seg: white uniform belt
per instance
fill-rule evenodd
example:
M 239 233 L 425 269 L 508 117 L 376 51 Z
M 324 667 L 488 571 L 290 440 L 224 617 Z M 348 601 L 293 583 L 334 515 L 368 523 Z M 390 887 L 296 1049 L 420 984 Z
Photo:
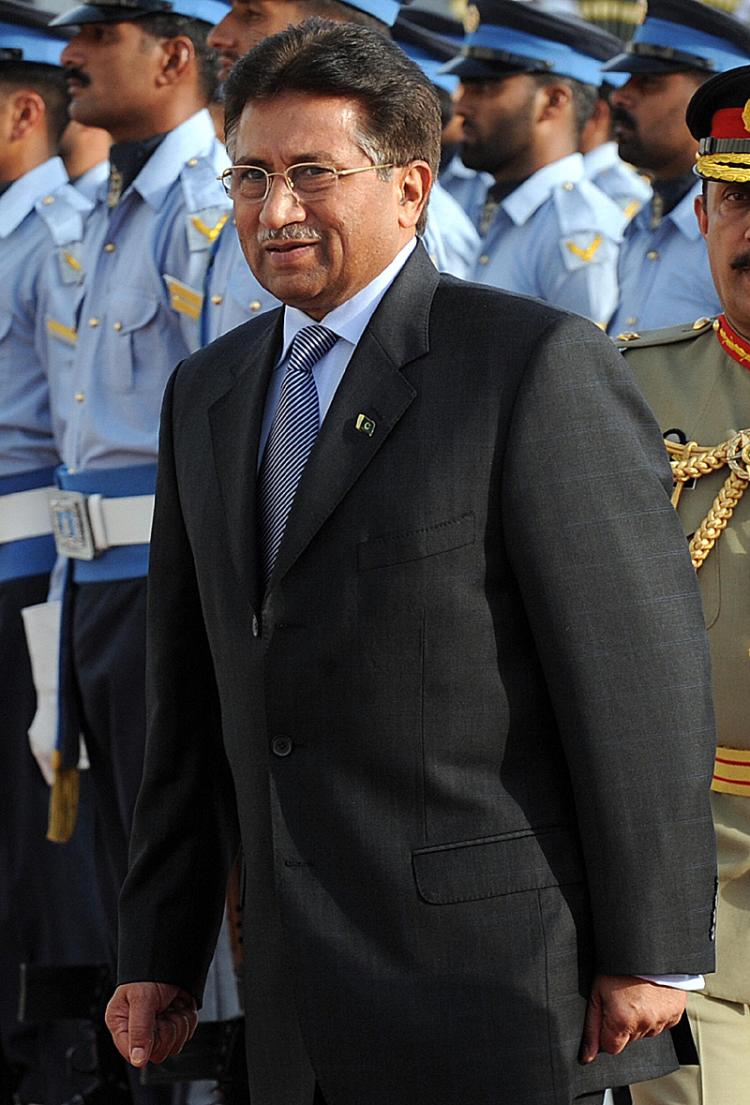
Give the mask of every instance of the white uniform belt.
M 11 493 L 0 497 L 0 544 L 52 534 L 52 525 L 48 505 L 48 493 L 53 488 L 36 488 L 29 490 Z
M 53 527 L 58 551 L 61 555 L 90 559 L 114 547 L 149 544 L 155 499 L 154 494 L 108 498 L 98 494 L 86 495 L 76 492 L 54 490 L 49 497 L 49 504 L 53 517 Z

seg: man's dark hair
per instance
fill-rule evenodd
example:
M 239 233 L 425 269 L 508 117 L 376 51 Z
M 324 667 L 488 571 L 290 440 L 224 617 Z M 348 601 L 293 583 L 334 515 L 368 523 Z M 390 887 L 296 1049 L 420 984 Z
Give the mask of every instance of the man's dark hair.
M 403 166 L 417 159 L 428 162 L 436 178 L 440 156 L 441 117 L 439 101 L 431 82 L 399 48 L 380 33 L 349 23 L 336 23 L 314 18 L 266 39 L 236 63 L 225 85 L 225 134 L 232 153 L 234 135 L 243 110 L 248 101 L 263 101 L 289 92 L 322 96 L 339 96 L 359 102 L 362 127 L 357 135 L 358 144 L 373 162 Z M 423 231 L 426 220 L 426 208 L 417 229 Z
M 184 36 L 190 39 L 194 46 L 198 68 L 201 90 L 207 104 L 213 100 L 218 82 L 217 54 L 207 44 L 207 38 L 212 28 L 211 23 L 178 14 L 164 13 L 154 13 L 139 18 L 138 23 L 149 36 L 156 39 Z
M 0 61 L 0 85 L 11 91 L 18 91 L 28 89 L 36 92 L 44 101 L 46 112 L 46 124 L 48 140 L 51 149 L 57 152 L 62 134 L 69 121 L 68 107 L 69 101 L 66 84 L 62 68 L 37 62 L 13 61 Z
M 571 89 L 574 112 L 575 139 L 579 139 L 584 127 L 593 114 L 599 94 L 599 90 L 596 86 L 584 83 L 574 79 L 550 74 L 533 74 L 535 81 L 539 87 L 545 87 L 552 84 L 564 83 Z
M 374 16 L 340 0 L 298 0 L 299 7 L 303 9 L 309 9 L 309 17 L 316 16 L 333 21 L 348 22 L 375 30 L 389 37 L 391 33 L 388 25 Z

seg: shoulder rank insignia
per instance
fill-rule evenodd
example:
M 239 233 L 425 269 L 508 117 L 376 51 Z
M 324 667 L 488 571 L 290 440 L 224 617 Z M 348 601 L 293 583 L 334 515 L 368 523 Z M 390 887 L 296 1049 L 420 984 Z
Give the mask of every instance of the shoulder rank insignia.
M 565 243 L 566 248 L 575 256 L 579 258 L 585 263 L 591 262 L 602 244 L 603 238 L 601 234 L 597 234 L 587 247 L 581 247 L 571 240 Z
M 49 334 L 71 346 L 75 346 L 77 341 L 77 333 L 75 328 L 67 326 L 60 322 L 52 318 L 48 318 L 46 325 Z
M 203 293 L 197 291 L 188 285 L 167 274 L 162 275 L 170 295 L 170 306 L 179 313 L 185 315 L 194 320 L 199 319 L 204 298 Z
M 643 204 L 639 200 L 633 199 L 626 204 L 623 209 L 623 212 L 628 222 L 631 221 L 640 210 Z
M 188 215 L 188 241 L 191 251 L 206 250 L 218 239 L 230 216 L 230 212 L 217 208 L 209 208 L 203 211 L 196 211 Z
M 60 278 L 63 284 L 68 285 L 81 283 L 83 279 L 84 273 L 82 264 L 72 246 L 69 245 L 61 248 L 58 253 L 59 260 Z

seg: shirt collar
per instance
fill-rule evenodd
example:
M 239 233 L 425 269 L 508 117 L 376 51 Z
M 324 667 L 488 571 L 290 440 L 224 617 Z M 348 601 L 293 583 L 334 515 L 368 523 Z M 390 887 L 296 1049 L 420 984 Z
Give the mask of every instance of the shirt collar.
M 15 231 L 20 224 L 34 208 L 37 202 L 47 195 L 56 192 L 68 179 L 62 160 L 58 157 L 53 157 L 31 170 L 15 181 L 0 199 L 0 238 L 6 237 Z
M 702 185 L 700 180 L 696 178 L 696 183 L 669 214 L 664 217 L 663 222 L 671 221 L 675 228 L 688 240 L 693 241 L 700 239 L 700 232 L 694 210 L 694 201 L 696 196 L 700 194 Z M 643 232 L 652 233 L 651 224 L 652 213 L 650 204 L 645 204 L 632 221 L 631 226 Z
M 215 140 L 215 132 L 211 116 L 207 109 L 202 109 L 168 133 L 138 174 L 132 185 L 146 202 L 158 209 L 166 193 L 179 177 L 187 160 L 209 152 Z
M 388 289 L 416 247 L 417 239 L 413 238 L 403 247 L 385 269 L 368 284 L 348 300 L 335 308 L 319 322 L 324 326 L 352 345 L 356 346 L 376 309 Z M 286 306 L 284 312 L 284 329 L 283 348 L 279 363 L 285 361 L 293 340 L 298 332 L 305 327 L 314 324 L 315 320 L 297 308 Z
M 552 162 L 536 172 L 501 202 L 500 206 L 517 226 L 525 223 L 545 201 L 549 199 L 556 187 L 563 183 L 575 183 L 585 178 L 584 162 L 581 153 L 574 153 Z
M 617 142 L 606 142 L 582 155 L 587 175 L 590 178 L 616 166 L 620 161 Z

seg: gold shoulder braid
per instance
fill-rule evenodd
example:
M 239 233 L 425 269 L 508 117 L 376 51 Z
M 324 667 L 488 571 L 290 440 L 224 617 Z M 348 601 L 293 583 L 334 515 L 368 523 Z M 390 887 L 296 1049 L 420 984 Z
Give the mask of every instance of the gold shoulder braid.
M 696 570 L 700 568 L 729 522 L 750 481 L 750 429 L 739 432 L 727 441 L 713 448 L 698 445 L 695 441 L 684 444 L 664 441 L 670 460 L 675 487 L 672 497 L 672 505 L 677 508 L 681 494 L 687 482 L 728 466 L 730 473 L 715 498 L 708 513 L 690 540 L 689 548 L 693 565 Z

